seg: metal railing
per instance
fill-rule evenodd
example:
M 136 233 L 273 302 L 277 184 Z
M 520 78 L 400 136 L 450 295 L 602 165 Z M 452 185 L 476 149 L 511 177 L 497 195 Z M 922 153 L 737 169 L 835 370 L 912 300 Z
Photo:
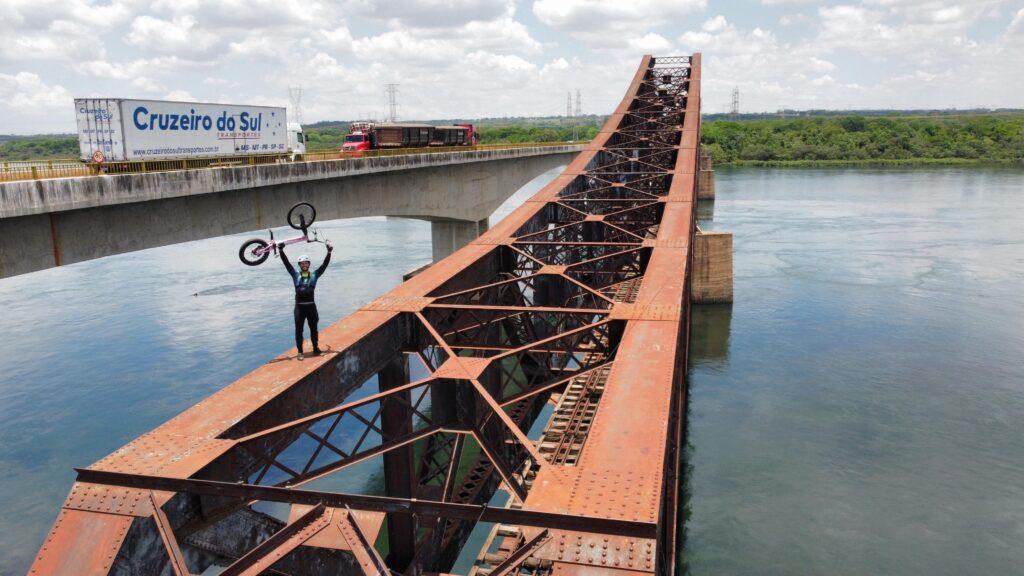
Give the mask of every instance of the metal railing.
M 84 163 L 76 159 L 61 159 L 41 161 L 0 161 L 0 182 L 11 181 L 158 172 L 272 164 L 288 162 L 290 155 L 251 155 L 170 160 L 160 160 L 105 162 L 100 164 Z M 338 149 L 312 150 L 297 158 L 296 162 L 349 160 L 379 157 L 527 148 L 536 147 L 551 147 L 584 144 L 590 141 L 578 140 L 570 142 L 550 142 L 476 145 L 467 146 L 404 148 L 377 149 L 358 153 L 342 154 Z

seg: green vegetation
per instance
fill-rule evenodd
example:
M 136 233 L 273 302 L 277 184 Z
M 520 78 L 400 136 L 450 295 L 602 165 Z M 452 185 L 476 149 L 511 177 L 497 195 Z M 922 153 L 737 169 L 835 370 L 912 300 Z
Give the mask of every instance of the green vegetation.
M 79 155 L 79 148 L 77 136 L 54 135 L 24 137 L 0 141 L 0 161 L 33 160 L 68 159 L 77 159 Z
M 574 131 L 572 126 L 564 125 L 563 126 L 535 127 L 526 128 L 510 126 L 498 127 L 481 127 L 478 131 L 480 144 L 509 144 L 535 142 L 562 142 L 574 140 Z M 600 126 L 592 125 L 582 125 L 577 128 L 575 140 L 589 140 L 595 137 L 600 130 Z
M 307 150 L 311 151 L 316 150 L 339 150 L 348 131 L 347 122 L 345 126 L 329 126 L 317 128 L 304 127 L 304 133 L 307 138 Z
M 820 111 L 795 118 L 773 118 L 765 114 L 744 116 L 738 121 L 727 120 L 721 115 L 705 115 L 702 129 L 703 143 L 717 164 L 782 165 L 843 165 L 857 163 L 914 164 L 938 164 L 986 162 L 1024 162 L 1024 112 L 1018 111 L 953 113 L 948 111 L 926 111 L 911 114 L 892 111 L 880 111 L 841 115 L 837 112 Z M 470 120 L 431 120 L 430 124 L 472 123 L 476 125 L 482 145 L 533 142 L 562 142 L 576 139 L 587 140 L 594 138 L 605 120 L 603 116 L 591 115 L 579 118 L 575 138 L 572 125 L 563 117 L 527 118 L 490 118 Z M 60 134 L 31 136 L 0 135 L 0 160 L 37 160 L 78 158 L 78 147 L 75 135 Z M 337 150 L 348 131 L 349 122 L 318 122 L 305 127 L 309 150 Z
M 766 165 L 785 164 L 912 163 L 957 163 L 987 161 L 1024 161 L 1024 114 L 973 114 L 957 116 L 870 117 L 854 116 L 742 121 L 726 121 L 706 122 L 702 124 L 702 141 L 716 164 L 749 164 Z

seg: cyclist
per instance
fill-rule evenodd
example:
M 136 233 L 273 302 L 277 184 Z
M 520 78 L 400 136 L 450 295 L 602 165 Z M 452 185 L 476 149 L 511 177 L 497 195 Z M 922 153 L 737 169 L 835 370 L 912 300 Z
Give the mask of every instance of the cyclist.
M 332 245 L 327 244 L 328 254 L 319 268 L 312 272 L 310 270 L 310 257 L 302 254 L 298 259 L 300 270 L 296 271 L 285 254 L 283 245 L 279 247 L 281 258 L 287 270 L 292 277 L 295 288 L 295 302 L 294 313 L 296 346 L 298 350 L 298 359 L 303 361 L 303 331 L 305 322 L 309 325 L 314 356 L 320 356 L 322 353 L 318 345 L 318 312 L 314 299 L 314 293 L 317 281 L 327 268 L 331 258 Z

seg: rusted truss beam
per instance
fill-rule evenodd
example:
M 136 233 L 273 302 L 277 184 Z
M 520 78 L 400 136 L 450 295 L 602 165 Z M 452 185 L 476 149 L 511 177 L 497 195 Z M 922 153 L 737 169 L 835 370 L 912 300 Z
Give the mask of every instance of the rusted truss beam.
M 479 505 L 333 492 L 306 490 L 207 480 L 187 479 L 76 468 L 77 481 L 118 487 L 211 495 L 248 501 L 265 501 L 328 507 L 421 516 L 431 518 L 437 517 L 459 520 L 494 522 L 543 528 L 586 531 L 591 533 L 642 538 L 653 538 L 658 526 L 653 523 L 524 510 L 508 509 Z
M 183 573 L 202 570 L 226 557 L 239 558 L 233 571 L 313 571 L 325 561 L 341 561 L 336 549 L 347 549 L 365 574 L 449 572 L 476 521 L 499 522 L 515 529 L 516 537 L 505 542 L 495 572 L 602 573 L 601 557 L 585 558 L 583 542 L 650 547 L 657 538 L 657 556 L 619 558 L 635 571 L 672 575 L 678 487 L 689 272 L 694 221 L 696 148 L 699 138 L 699 57 L 644 58 L 626 95 L 596 139 L 565 172 L 485 236 L 320 334 L 337 354 L 305 363 L 270 363 L 78 475 L 80 483 L 102 483 L 116 490 L 147 489 L 155 512 L 138 512 L 136 518 L 154 519 L 157 532 L 144 539 L 125 536 L 124 522 L 112 522 L 105 510 L 124 513 L 120 499 L 70 497 L 64 508 L 73 512 L 81 533 L 59 522 L 35 566 L 46 568 L 90 549 L 78 534 L 98 534 L 117 552 L 117 570 L 124 571 L 147 558 L 149 571 Z M 283 532 L 230 533 L 239 544 L 211 560 L 193 535 L 210 531 L 243 519 L 259 517 L 250 506 L 262 501 L 314 506 L 305 529 L 289 523 Z M 371 458 L 383 461 L 384 497 L 298 488 L 344 471 Z M 559 416 L 548 423 L 539 447 L 525 435 L 554 394 Z M 508 509 L 484 505 L 501 485 L 513 496 Z M 327 519 L 331 535 L 306 544 L 307 532 Z M 372 546 L 385 524 L 390 553 L 383 559 Z M 421 364 L 427 374 L 410 383 L 412 364 Z M 549 544 L 547 538 L 566 542 L 566 558 Z M 283 564 L 270 568 L 269 559 L 282 555 Z

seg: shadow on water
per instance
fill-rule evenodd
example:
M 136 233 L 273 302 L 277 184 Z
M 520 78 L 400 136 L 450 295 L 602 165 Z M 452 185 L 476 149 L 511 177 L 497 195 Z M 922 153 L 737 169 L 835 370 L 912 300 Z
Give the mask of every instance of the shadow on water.
M 699 367 L 703 370 L 725 370 L 729 362 L 729 350 L 733 304 L 712 304 L 710 305 L 696 305 L 691 308 L 691 323 L 688 373 Z M 679 493 L 680 510 L 678 518 L 678 536 L 676 573 L 681 576 L 688 576 L 690 572 L 687 550 L 687 529 L 692 512 L 691 503 L 691 479 L 693 475 L 693 456 L 695 448 L 690 435 L 691 394 L 692 380 L 688 376 L 684 417 L 685 423 L 683 461 L 683 477 Z

